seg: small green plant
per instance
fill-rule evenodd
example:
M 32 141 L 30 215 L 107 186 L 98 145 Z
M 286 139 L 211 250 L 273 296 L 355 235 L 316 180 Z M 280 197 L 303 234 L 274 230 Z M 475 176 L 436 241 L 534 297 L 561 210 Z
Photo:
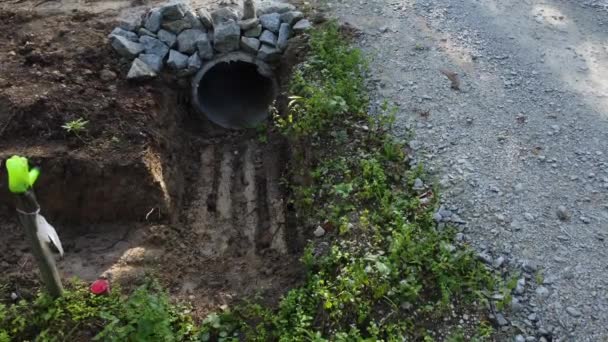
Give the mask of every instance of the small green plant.
M 86 127 L 89 122 L 88 120 L 84 120 L 83 118 L 80 118 L 73 120 L 65 123 L 65 124 L 61 126 L 66 132 L 70 134 L 74 134 L 77 138 L 84 142 L 84 141 L 81 136 L 85 131 L 86 133 Z

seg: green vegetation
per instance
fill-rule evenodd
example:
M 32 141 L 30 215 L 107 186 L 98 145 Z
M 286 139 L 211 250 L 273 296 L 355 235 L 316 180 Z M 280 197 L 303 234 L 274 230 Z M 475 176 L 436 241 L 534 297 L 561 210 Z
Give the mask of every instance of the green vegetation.
M 40 294 L 32 302 L 22 301 L 9 307 L 0 304 L 0 342 L 12 340 L 19 341 L 35 340 L 40 341 L 62 341 L 74 339 L 79 336 L 104 341 L 180 341 L 188 338 L 194 334 L 194 325 L 185 308 L 170 304 L 167 295 L 154 284 L 148 284 L 137 289 L 128 297 L 121 296 L 119 288 L 106 296 L 98 296 L 91 294 L 87 286 L 81 282 L 73 281 L 67 287 L 63 297 L 55 300 L 45 294 Z
M 320 224 L 336 239 L 326 253 L 318 253 L 312 244 L 302 258 L 308 270 L 306 283 L 288 293 L 275 311 L 255 306 L 234 313 L 247 322 L 255 322 L 244 329 L 248 339 L 263 341 L 272 340 L 291 341 L 314 340 L 400 340 L 404 338 L 429 339 L 428 328 L 447 317 L 453 305 L 466 310 L 476 310 L 472 303 L 485 301 L 483 293 L 491 292 L 497 285 L 493 276 L 476 258 L 472 251 L 452 244 L 454 232 L 451 228 L 437 229 L 432 217 L 437 203 L 436 191 L 416 192 L 411 188 L 415 179 L 423 176 L 420 169 L 409 170 L 405 146 L 390 133 L 394 116 L 387 105 L 379 115 L 368 115 L 369 100 L 364 87 L 365 62 L 358 50 L 352 48 L 345 42 L 336 25 L 332 24 L 313 34 L 311 40 L 311 56 L 295 73 L 290 90 L 293 95 L 288 116 L 276 118 L 278 127 L 292 142 L 293 155 L 292 178 L 300 181 L 293 186 L 292 201 L 303 224 L 313 229 Z M 477 337 L 488 336 L 484 325 Z
M 81 284 L 71 286 L 64 297 L 54 302 L 42 295 L 32 303 L 23 302 L 9 307 L 0 306 L 0 342 L 12 338 L 31 339 L 40 333 L 40 340 L 68 340 L 79 332 L 93 332 L 97 340 L 136 341 L 166 341 L 189 340 L 212 341 L 372 341 L 433 340 L 430 331 L 445 327 L 449 341 L 481 340 L 492 335 L 493 331 L 485 321 L 463 331 L 443 322 L 454 312 L 476 313 L 489 295 L 502 285 L 476 258 L 471 250 L 452 243 L 455 231 L 449 227 L 438 229 L 432 217 L 438 201 L 436 189 L 413 191 L 412 186 L 416 178 L 425 178 L 421 168 L 410 170 L 405 145 L 390 133 L 395 114 L 385 105 L 379 115 L 368 115 L 369 101 L 364 85 L 366 64 L 359 51 L 350 47 L 334 23 L 312 33 L 310 57 L 295 72 L 290 88 L 292 95 L 287 116 L 276 117 L 276 127 L 290 140 L 292 149 L 291 200 L 301 224 L 313 230 L 320 225 L 327 233 L 323 240 L 331 243 L 323 248 L 318 239 L 307 247 L 301 258 L 308 271 L 302 285 L 289 291 L 275 309 L 252 302 L 210 315 L 196 327 L 183 309 L 169 303 L 167 296 L 155 286 L 142 287 L 125 299 L 115 291 L 109 296 L 95 297 Z
M 85 120 L 82 118 L 78 118 L 78 119 L 70 121 L 65 123 L 62 127 L 66 132 L 71 133 L 77 135 L 85 131 L 87 125 L 89 121 Z

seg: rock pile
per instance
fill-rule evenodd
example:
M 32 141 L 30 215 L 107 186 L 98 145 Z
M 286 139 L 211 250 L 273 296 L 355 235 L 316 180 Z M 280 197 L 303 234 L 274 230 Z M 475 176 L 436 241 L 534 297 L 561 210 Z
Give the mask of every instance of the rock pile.
M 311 23 L 293 5 L 282 3 L 269 5 L 256 11 L 252 0 L 245 0 L 243 15 L 239 14 L 234 8 L 222 7 L 210 13 L 203 7 L 195 11 L 183 2 L 171 3 L 161 7 L 152 9 L 135 23 L 124 23 L 112 31 L 109 36 L 110 44 L 118 54 L 133 61 L 127 79 L 144 79 L 156 77 L 165 67 L 176 73 L 177 77 L 188 77 L 194 74 L 208 61 L 220 55 L 240 50 L 256 56 L 262 61 L 270 63 L 277 62 L 288 43 L 289 38 L 295 33 L 306 31 L 311 27 Z

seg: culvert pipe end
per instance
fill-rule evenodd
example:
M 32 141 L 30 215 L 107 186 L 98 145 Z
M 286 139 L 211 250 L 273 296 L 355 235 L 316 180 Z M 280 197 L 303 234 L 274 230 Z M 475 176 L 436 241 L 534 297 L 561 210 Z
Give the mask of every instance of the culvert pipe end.
M 225 128 L 235 129 L 250 128 L 255 126 L 267 118 L 270 106 L 278 94 L 278 87 L 274 72 L 268 65 L 254 56 L 241 52 L 234 52 L 215 59 L 206 63 L 198 72 L 192 80 L 192 102 L 195 110 L 216 124 Z

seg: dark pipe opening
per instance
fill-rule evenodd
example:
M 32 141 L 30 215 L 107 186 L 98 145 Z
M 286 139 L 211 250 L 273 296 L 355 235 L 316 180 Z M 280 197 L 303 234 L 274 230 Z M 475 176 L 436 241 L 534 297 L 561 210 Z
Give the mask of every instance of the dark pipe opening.
M 196 76 L 193 81 L 193 95 L 195 99 L 194 104 L 197 109 L 215 123 L 226 128 L 246 128 L 253 127 L 265 119 L 268 115 L 268 110 L 276 96 L 276 82 L 269 67 L 247 55 L 238 53 L 208 63 Z

